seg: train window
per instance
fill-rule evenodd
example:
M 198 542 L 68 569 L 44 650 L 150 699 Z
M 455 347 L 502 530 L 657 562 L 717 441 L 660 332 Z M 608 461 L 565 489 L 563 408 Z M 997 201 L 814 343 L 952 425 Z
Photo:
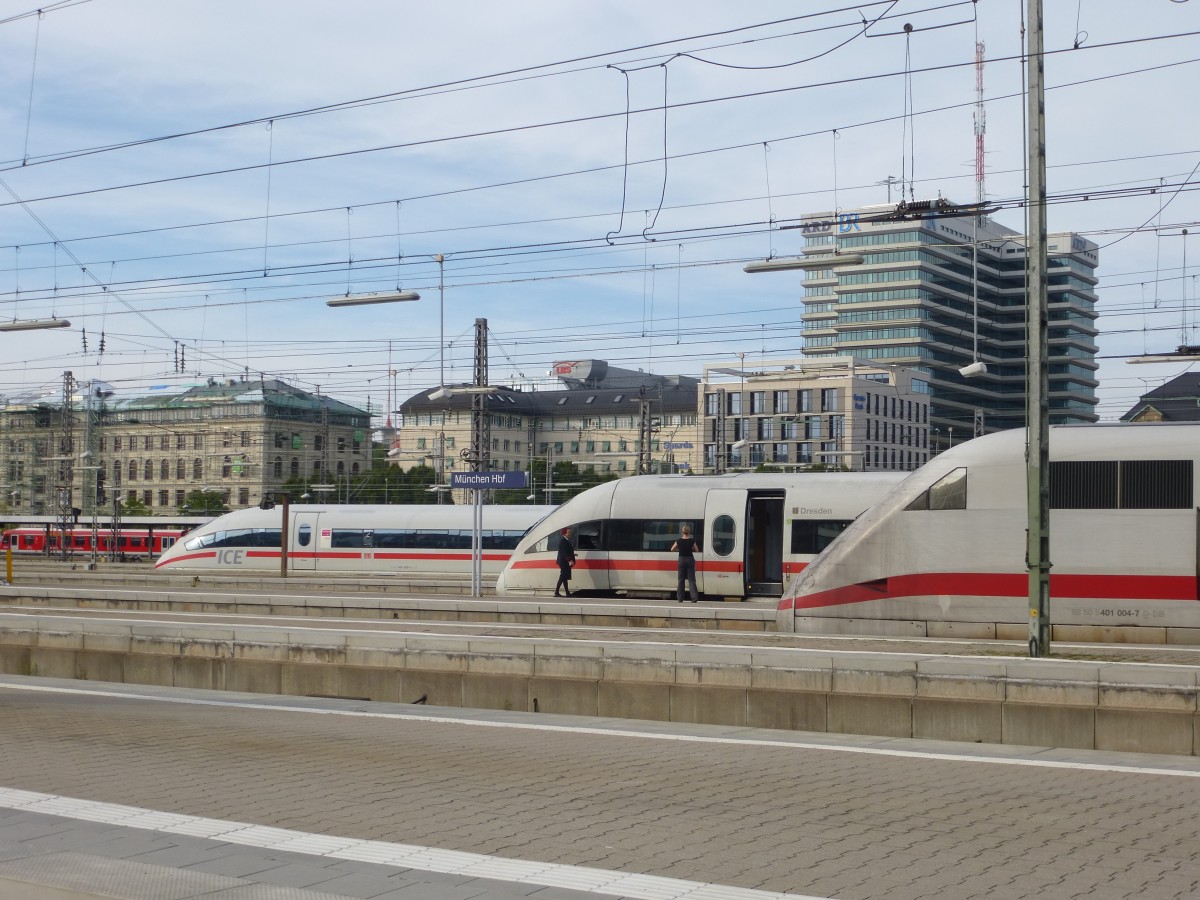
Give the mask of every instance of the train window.
M 576 550 L 596 550 L 601 549 L 601 522 L 597 520 L 581 523 L 572 527 Z
M 700 536 L 695 522 L 691 520 L 611 520 L 609 524 L 609 550 L 623 552 L 670 552 L 671 546 L 678 537 L 683 526 L 690 525 L 699 540 Z
M 791 543 L 790 553 L 802 555 L 814 555 L 820 552 L 850 524 L 849 520 L 797 520 L 792 520 Z
M 378 530 L 374 531 L 373 536 L 374 546 L 378 548 L 389 549 L 400 549 L 410 546 L 409 533 L 405 531 L 392 529 L 394 530 Z
M 550 534 L 543 536 L 535 542 L 529 546 L 525 552 L 528 554 L 533 553 L 542 553 L 547 552 L 549 546 Z M 557 532 L 552 533 L 557 535 Z
M 967 497 L 967 471 L 965 467 L 959 467 L 946 474 L 910 503 L 905 509 L 910 510 L 942 510 L 965 509 Z
M 308 524 L 302 524 L 299 528 L 297 534 L 297 542 L 299 546 L 306 547 L 310 545 L 312 534 L 312 527 Z
M 713 521 L 710 541 L 713 552 L 720 556 L 727 556 L 732 553 L 736 542 L 736 523 L 732 516 L 726 515 L 719 515 Z
M 500 549 L 511 550 L 516 548 L 525 533 L 521 531 L 497 531 L 483 532 L 481 536 L 483 549 Z
M 336 548 L 358 548 L 370 545 L 364 543 L 364 532 L 360 530 L 340 529 L 333 529 L 331 537 L 331 547 Z

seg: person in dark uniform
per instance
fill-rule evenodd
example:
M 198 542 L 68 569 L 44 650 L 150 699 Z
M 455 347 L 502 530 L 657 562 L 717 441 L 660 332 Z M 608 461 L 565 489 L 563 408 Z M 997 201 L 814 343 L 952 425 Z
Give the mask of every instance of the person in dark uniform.
M 677 602 L 683 603 L 685 581 L 687 581 L 690 593 L 691 602 L 699 602 L 696 579 L 696 567 L 695 554 L 701 552 L 698 543 L 693 539 L 690 526 L 684 525 L 681 530 L 681 537 L 672 544 L 671 551 L 678 551 L 677 572 Z
M 571 528 L 563 528 L 560 533 L 560 540 L 557 552 L 557 564 L 559 568 L 559 577 L 555 589 L 555 597 L 563 595 L 559 593 L 560 587 L 564 590 L 566 596 L 572 596 L 569 587 L 572 567 L 575 563 L 575 551 L 570 539 L 571 533 Z

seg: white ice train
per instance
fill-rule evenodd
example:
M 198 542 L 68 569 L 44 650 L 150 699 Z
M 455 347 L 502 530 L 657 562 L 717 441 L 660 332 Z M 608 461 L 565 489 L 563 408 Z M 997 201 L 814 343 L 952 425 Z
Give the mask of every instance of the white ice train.
M 571 527 L 577 555 L 571 592 L 675 596 L 677 555 L 670 550 L 683 525 L 689 525 L 702 550 L 697 560 L 698 591 L 711 597 L 780 596 L 786 579 L 800 571 L 835 536 L 904 477 L 905 473 L 861 473 L 738 474 L 711 476 L 635 476 L 600 485 L 569 500 L 540 522 L 522 539 L 497 582 L 497 594 L 550 593 L 557 580 L 556 552 L 561 528 Z
M 473 506 L 464 505 L 290 505 L 288 512 L 288 568 L 295 572 L 377 574 L 400 573 L 458 573 L 470 575 L 472 568 Z M 279 572 L 282 534 L 282 506 L 271 509 L 248 508 L 223 515 L 185 535 L 159 558 L 155 568 L 166 571 L 203 569 L 230 572 L 253 570 Z M 482 574 L 497 575 L 528 528 L 555 508 L 551 506 L 489 505 L 482 507 Z
M 791 581 L 779 604 L 779 628 L 787 631 L 860 632 L 1027 639 L 1029 616 L 1026 535 L 1027 528 L 1025 430 L 1019 429 L 976 438 L 935 457 L 844 531 L 813 565 Z M 1054 639 L 1200 642 L 1198 531 L 1200 504 L 1194 476 L 1200 451 L 1200 424 L 1161 424 L 1060 426 L 1050 429 L 1050 622 Z

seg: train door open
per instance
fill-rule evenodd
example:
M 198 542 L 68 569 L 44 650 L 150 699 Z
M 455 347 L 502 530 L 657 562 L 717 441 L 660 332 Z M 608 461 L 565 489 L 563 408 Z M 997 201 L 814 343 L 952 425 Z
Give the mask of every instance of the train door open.
M 784 492 L 750 492 L 747 502 L 746 513 L 745 543 L 747 592 L 751 595 L 762 596 L 781 596 L 783 589 L 784 512 Z
M 704 527 L 698 570 L 698 588 L 704 594 L 735 597 L 744 596 L 746 591 L 744 526 L 747 513 L 747 491 L 733 489 L 713 489 L 706 495 Z
M 290 570 L 314 570 L 317 566 L 317 554 L 321 541 L 320 524 L 321 514 L 312 512 L 298 512 L 293 515 L 289 530 L 289 544 L 288 553 Z

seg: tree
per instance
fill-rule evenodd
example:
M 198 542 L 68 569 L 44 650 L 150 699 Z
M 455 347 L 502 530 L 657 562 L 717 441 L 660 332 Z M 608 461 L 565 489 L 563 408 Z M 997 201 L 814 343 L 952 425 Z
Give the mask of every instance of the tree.
M 121 505 L 122 515 L 127 516 L 148 516 L 153 513 L 148 506 L 137 497 L 130 497 L 123 501 Z
M 185 497 L 183 504 L 180 508 L 181 512 L 185 511 L 197 515 L 219 515 L 230 511 L 225 503 L 224 496 L 222 492 L 211 490 L 197 490 L 190 491 Z

